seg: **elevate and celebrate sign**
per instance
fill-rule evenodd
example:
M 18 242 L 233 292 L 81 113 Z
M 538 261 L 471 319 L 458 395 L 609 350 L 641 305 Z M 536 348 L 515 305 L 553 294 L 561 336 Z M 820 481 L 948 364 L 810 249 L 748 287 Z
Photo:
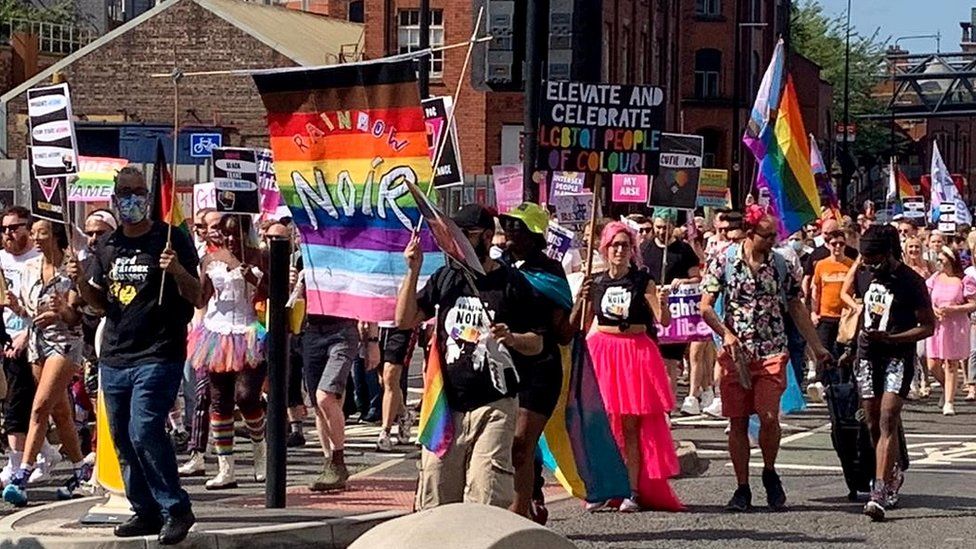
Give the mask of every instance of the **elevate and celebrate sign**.
M 539 131 L 539 169 L 550 171 L 566 171 L 619 174 L 657 174 L 661 133 L 664 123 L 664 91 L 661 87 L 607 84 L 594 84 L 565 81 L 548 81 L 545 85 Z

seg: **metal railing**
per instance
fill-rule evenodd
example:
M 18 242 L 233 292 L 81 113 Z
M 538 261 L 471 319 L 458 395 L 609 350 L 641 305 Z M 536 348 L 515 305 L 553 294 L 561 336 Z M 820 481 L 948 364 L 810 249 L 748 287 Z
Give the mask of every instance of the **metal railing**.
M 39 41 L 39 49 L 41 53 L 67 55 L 74 52 L 95 40 L 98 36 L 94 29 L 80 27 L 73 25 L 68 25 L 14 18 L 0 20 L 0 43 L 8 43 L 14 33 L 23 32 L 37 36 Z

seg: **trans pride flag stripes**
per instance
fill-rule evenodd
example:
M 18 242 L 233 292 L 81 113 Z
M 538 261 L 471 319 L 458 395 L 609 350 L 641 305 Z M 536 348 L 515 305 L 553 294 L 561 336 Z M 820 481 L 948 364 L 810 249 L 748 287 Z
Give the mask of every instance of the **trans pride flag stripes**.
M 308 313 L 380 322 L 393 320 L 397 289 L 406 272 L 402 253 L 421 215 L 404 182 L 409 181 L 427 190 L 431 176 L 425 121 L 420 104 L 414 63 L 411 59 L 395 58 L 313 69 L 288 69 L 259 72 L 253 76 L 265 106 L 279 189 L 301 233 Z M 419 287 L 444 261 L 426 225 L 420 232 L 424 258 Z
M 781 39 L 760 85 L 749 122 L 742 140 L 752 152 L 760 166 L 756 183 L 759 188 L 768 188 L 772 199 L 772 206 L 780 224 L 780 233 L 785 236 L 798 230 L 807 223 L 819 217 L 821 202 L 811 167 L 810 148 L 803 125 L 801 113 L 792 80 L 785 72 L 785 48 Z

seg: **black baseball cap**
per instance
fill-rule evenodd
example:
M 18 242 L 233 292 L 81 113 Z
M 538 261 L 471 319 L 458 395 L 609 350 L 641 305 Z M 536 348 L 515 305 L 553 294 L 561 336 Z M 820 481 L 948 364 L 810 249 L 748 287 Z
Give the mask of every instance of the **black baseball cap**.
M 494 231 L 495 227 L 494 217 L 488 209 L 479 204 L 468 204 L 459 209 L 452 218 L 455 224 L 461 229 L 481 229 Z

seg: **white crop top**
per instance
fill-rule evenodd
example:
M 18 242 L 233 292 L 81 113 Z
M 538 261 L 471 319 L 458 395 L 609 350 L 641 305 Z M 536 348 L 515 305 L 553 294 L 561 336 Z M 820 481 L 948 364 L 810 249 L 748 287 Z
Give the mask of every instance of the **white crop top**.
M 256 288 L 247 282 L 239 269 L 229 269 L 227 263 L 216 260 L 208 263 L 206 273 L 210 279 L 214 289 L 214 293 L 207 305 L 207 309 L 203 319 L 203 325 L 209 331 L 221 334 L 243 333 L 257 321 L 257 317 L 253 304 L 253 300 Z

